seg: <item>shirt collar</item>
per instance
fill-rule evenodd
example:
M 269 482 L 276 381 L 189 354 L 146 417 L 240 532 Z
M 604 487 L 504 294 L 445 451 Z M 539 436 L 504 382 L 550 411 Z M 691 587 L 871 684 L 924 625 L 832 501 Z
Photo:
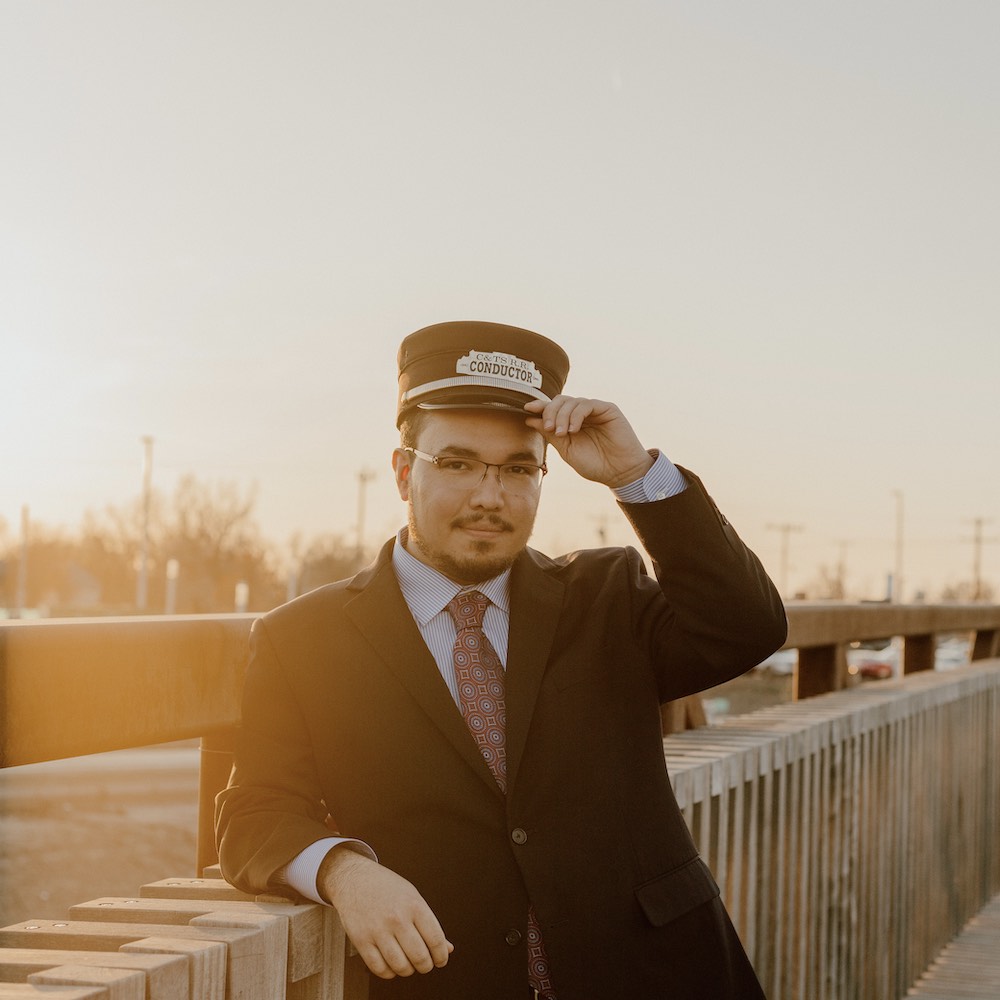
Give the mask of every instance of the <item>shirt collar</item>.
M 393 568 L 405 600 L 417 622 L 422 625 L 427 625 L 431 619 L 444 610 L 452 599 L 463 590 L 477 589 L 502 611 L 509 616 L 509 603 L 510 567 L 488 580 L 473 586 L 463 586 L 453 581 L 432 567 L 422 562 L 409 553 L 405 547 L 407 529 L 403 527 L 397 535 L 392 555 Z

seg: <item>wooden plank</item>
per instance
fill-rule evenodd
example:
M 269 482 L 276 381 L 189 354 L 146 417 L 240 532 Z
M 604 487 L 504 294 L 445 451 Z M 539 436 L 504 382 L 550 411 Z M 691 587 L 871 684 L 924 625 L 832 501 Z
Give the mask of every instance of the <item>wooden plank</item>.
M 174 877 L 146 884 L 141 887 L 139 892 L 140 898 L 217 900 L 252 902 L 257 901 L 260 897 L 245 893 L 220 878 L 198 878 Z
M 65 965 L 29 975 L 27 980 L 31 983 L 56 985 L 65 984 L 82 985 L 100 987 L 104 989 L 107 1000 L 144 1000 L 146 992 L 145 977 L 142 972 L 80 965 Z
M 46 996 L 52 1000 L 108 1000 L 108 991 L 100 987 L 94 987 L 67 985 L 43 985 L 27 983 L 0 983 L 0 998 L 7 1000 L 37 1000 Z
M 188 959 L 179 955 L 159 955 L 53 949 L 0 948 L 0 981 L 26 981 L 29 975 L 67 965 L 81 965 L 142 971 L 146 979 L 146 1000 L 198 1000 L 190 997 L 188 985 Z
M 248 931 L 247 944 L 260 942 L 245 952 L 230 945 L 230 967 L 229 971 L 230 995 L 245 1000 L 270 1000 L 283 994 L 287 980 L 287 926 L 281 918 L 269 915 L 252 913 L 235 913 L 227 910 L 210 912 L 193 918 L 190 922 L 192 929 L 201 929 L 214 936 L 227 931 Z
M 322 962 L 322 939 L 324 927 L 323 907 L 318 904 L 294 904 L 289 901 L 277 902 L 250 902 L 217 900 L 104 897 L 70 907 L 70 919 L 179 924 L 189 923 L 192 918 L 213 912 L 231 912 L 235 914 L 263 914 L 282 918 L 288 922 L 288 982 L 295 982 L 321 972 Z
M 194 918 L 186 925 L 76 920 L 55 921 L 35 919 L 0 929 L 0 946 L 28 948 L 70 948 L 94 951 L 117 951 L 126 943 L 150 937 L 169 937 L 221 943 L 226 946 L 226 977 L 231 995 L 249 1000 L 269 1000 L 283 992 L 287 966 L 287 923 L 279 917 L 260 914 L 241 916 L 228 913 L 211 912 Z
M 184 955 L 188 958 L 189 990 L 192 1000 L 225 1000 L 226 988 L 226 947 L 222 942 L 204 941 L 161 936 L 145 938 L 123 944 L 120 950 L 123 953 L 164 955 L 162 954 Z
M 0 763 L 9 766 L 203 736 L 239 725 L 242 682 L 248 660 L 249 634 L 254 615 L 202 615 L 185 617 L 110 618 L 20 623 L 1 628 L 6 687 L 5 713 L 0 726 Z
M 323 906 L 323 950 L 330 958 L 324 961 L 319 971 L 301 980 L 289 980 L 288 989 L 290 1000 L 310 1000 L 313 996 L 327 1000 L 342 1000 L 344 994 L 347 959 L 356 953 L 345 935 L 336 912 L 332 907 Z M 205 876 L 201 878 L 170 878 L 148 883 L 141 888 L 139 894 L 141 899 L 187 899 L 253 902 L 270 902 L 280 906 L 294 905 L 283 897 L 269 896 L 252 896 L 235 888 L 223 879 Z M 293 988 L 294 983 L 304 984 Z
M 272 905 L 279 908 L 274 915 L 289 918 L 288 949 L 286 980 L 289 986 L 323 973 L 323 936 L 327 930 L 326 914 L 330 908 L 319 904 L 294 902 L 283 896 L 269 895 L 249 896 L 223 880 L 172 878 L 144 885 L 142 899 L 172 899 L 210 903 L 217 913 L 229 910 L 242 904 Z M 312 995 L 309 988 L 303 994 L 303 1000 L 307 1000 Z

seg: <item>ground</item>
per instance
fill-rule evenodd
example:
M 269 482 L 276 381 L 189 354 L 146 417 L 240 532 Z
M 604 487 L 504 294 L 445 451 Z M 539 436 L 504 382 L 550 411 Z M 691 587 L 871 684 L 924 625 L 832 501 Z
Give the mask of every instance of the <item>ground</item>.
M 102 896 L 133 896 L 142 884 L 171 876 L 195 876 L 198 767 L 198 751 L 189 745 L 130 751 L 0 770 L 0 927 L 32 918 L 64 918 L 69 906 Z

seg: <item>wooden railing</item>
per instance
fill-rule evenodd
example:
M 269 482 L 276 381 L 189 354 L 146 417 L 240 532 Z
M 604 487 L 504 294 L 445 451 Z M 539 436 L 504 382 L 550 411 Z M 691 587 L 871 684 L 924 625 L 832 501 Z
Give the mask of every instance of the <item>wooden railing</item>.
M 947 633 L 968 633 L 970 637 L 969 658 L 975 660 L 1000 655 L 1000 606 L 976 604 L 964 605 L 922 605 L 814 603 L 795 602 L 788 607 L 789 633 L 785 648 L 798 648 L 798 662 L 795 678 L 795 698 L 799 699 L 847 687 L 848 679 L 846 651 L 851 642 L 896 637 L 903 639 L 902 672 L 906 674 L 933 669 L 937 636 Z
M 895 680 L 877 682 L 728 719 L 717 726 L 671 735 L 664 743 L 675 791 L 704 858 L 715 872 L 731 914 L 771 1000 L 883 1000 L 899 998 L 958 930 L 1000 887 L 1000 660 L 990 659 L 945 673 L 923 672 Z
M 905 677 L 798 701 L 664 739 L 664 747 L 679 801 L 703 854 L 719 878 L 724 897 L 772 1000 L 898 997 L 970 914 L 1000 887 L 1000 762 L 996 735 L 1000 719 L 1000 660 L 996 662 L 1000 606 L 791 605 L 789 646 L 800 650 L 795 687 L 798 694 L 846 686 L 846 645 L 855 640 L 903 636 Z M 250 900 L 212 876 L 211 800 L 228 775 L 230 742 L 237 720 L 251 615 L 13 623 L 0 624 L 3 705 L 2 765 L 10 766 L 201 736 L 201 810 L 197 872 L 144 887 L 135 900 L 107 899 L 76 906 L 67 922 L 29 921 L 0 933 L 0 980 L 58 976 L 78 984 L 125 969 L 134 984 L 137 962 L 149 996 L 278 996 L 282 993 L 234 992 L 236 982 L 284 981 L 286 996 L 359 999 L 366 991 L 332 910 L 272 900 Z M 936 634 L 968 631 L 970 656 L 980 662 L 946 674 L 928 671 Z M 279 934 L 285 949 L 268 939 L 271 954 L 285 953 L 285 965 L 266 970 L 238 957 L 262 953 L 245 936 Z M 47 971 L 57 965 L 85 966 L 82 973 Z M 292 932 L 291 913 L 310 927 Z M 119 954 L 164 952 L 125 960 Z M 168 935 L 164 926 L 187 928 Z

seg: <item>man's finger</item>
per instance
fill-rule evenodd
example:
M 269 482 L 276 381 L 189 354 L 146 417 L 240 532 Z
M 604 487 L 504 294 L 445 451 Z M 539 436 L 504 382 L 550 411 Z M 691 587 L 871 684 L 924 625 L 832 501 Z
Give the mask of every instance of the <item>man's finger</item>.
M 429 907 L 426 913 L 416 920 L 416 929 L 427 949 L 433 967 L 441 968 L 445 966 L 454 947 L 447 939 L 440 924 Z
M 379 948 L 386 964 L 394 975 L 404 977 L 413 975 L 417 970 L 406 949 L 396 938 L 388 937 L 379 941 Z M 420 943 L 427 962 L 430 957 Z M 422 949 L 418 948 L 418 952 Z
M 426 974 L 435 968 L 435 963 L 427 943 L 416 927 L 411 927 L 398 933 L 396 941 L 400 954 L 413 971 Z M 401 972 L 391 960 L 389 963 L 399 975 L 406 975 L 410 973 Z M 385 956 L 389 960 L 389 955 Z
M 353 942 L 357 948 L 359 954 L 366 966 L 373 975 L 383 979 L 390 979 L 395 978 L 396 974 L 389 966 L 385 960 L 380 949 L 373 942 L 365 943 Z

